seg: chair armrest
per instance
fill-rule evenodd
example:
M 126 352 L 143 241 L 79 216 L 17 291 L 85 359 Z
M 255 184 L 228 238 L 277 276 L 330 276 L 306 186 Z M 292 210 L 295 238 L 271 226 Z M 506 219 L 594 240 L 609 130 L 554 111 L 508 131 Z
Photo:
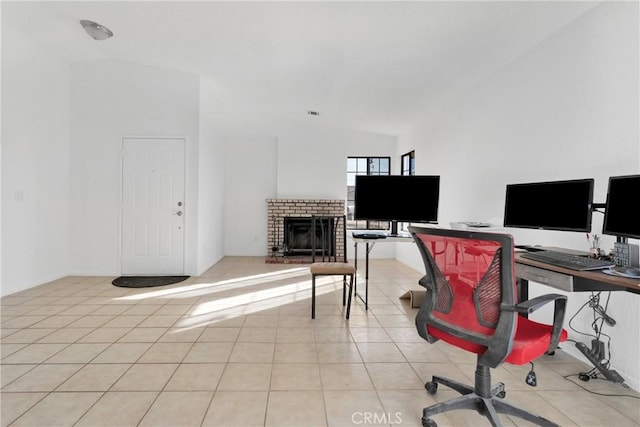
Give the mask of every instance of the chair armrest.
M 564 319 L 566 308 L 567 297 L 559 294 L 545 294 L 522 302 L 514 306 L 509 306 L 503 307 L 504 310 L 515 311 L 521 314 L 528 314 L 533 312 L 550 302 L 555 300 L 554 309 L 554 316 L 552 328 L 552 333 L 547 353 L 554 352 L 559 343 L 563 328 Z
M 528 314 L 532 313 L 548 303 L 552 301 L 555 301 L 563 299 L 566 301 L 568 297 L 558 294 L 546 294 L 518 303 L 515 307 L 515 311 L 522 314 Z

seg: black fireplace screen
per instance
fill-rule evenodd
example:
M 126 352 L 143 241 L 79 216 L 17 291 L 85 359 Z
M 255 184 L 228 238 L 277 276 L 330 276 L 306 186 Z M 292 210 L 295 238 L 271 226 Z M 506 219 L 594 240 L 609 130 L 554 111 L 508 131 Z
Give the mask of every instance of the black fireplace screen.
M 315 230 L 312 230 L 312 218 L 308 217 L 284 217 L 284 249 L 285 255 L 291 256 L 300 255 L 311 255 L 312 251 L 312 240 L 314 231 L 316 236 L 316 256 L 331 256 L 335 255 L 335 248 L 332 243 L 333 225 L 333 221 L 324 221 L 322 227 L 320 221 L 316 221 Z

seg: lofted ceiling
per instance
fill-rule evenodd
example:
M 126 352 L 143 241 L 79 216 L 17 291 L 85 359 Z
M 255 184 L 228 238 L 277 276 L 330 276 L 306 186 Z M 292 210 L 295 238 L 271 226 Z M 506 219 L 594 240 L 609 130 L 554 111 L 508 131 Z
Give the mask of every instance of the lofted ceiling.
M 90 61 L 115 60 L 182 71 L 199 75 L 214 88 L 220 112 L 250 117 L 267 115 L 288 120 L 315 120 L 324 125 L 342 127 L 389 135 L 401 135 L 440 103 L 472 86 L 546 39 L 598 4 L 585 1 L 356 1 L 282 2 L 212 1 L 43 1 L 2 1 L 2 24 L 16 29 L 72 64 Z M 85 34 L 79 23 L 81 19 L 93 20 L 111 29 L 116 36 L 104 41 L 94 41 Z M 319 111 L 319 116 L 307 116 L 307 110 Z

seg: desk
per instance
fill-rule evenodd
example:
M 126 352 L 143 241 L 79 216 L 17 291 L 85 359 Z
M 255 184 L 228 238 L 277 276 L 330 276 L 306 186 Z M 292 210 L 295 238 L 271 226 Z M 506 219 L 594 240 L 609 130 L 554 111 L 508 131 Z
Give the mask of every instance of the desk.
M 377 242 L 378 243 L 386 243 L 413 242 L 411 235 L 398 235 L 396 236 L 389 236 L 385 238 L 360 238 L 352 237 L 354 244 L 354 265 L 356 270 L 356 274 L 354 278 L 354 295 L 358 298 L 365 304 L 365 310 L 368 310 L 368 290 L 369 268 L 369 254 Z M 358 294 L 357 289 L 358 250 L 358 243 L 363 243 L 366 245 L 365 250 L 365 293 L 364 299 Z
M 587 271 L 577 271 L 556 266 L 521 257 L 519 252 L 515 256 L 516 277 L 518 281 L 518 301 L 528 300 L 528 281 L 530 280 L 561 290 L 569 292 L 610 291 L 625 291 L 640 294 L 640 279 L 633 279 L 609 275 L 597 270 Z M 623 378 L 614 370 L 602 365 L 600 359 L 592 354 L 584 343 L 577 343 L 575 347 L 609 380 L 616 382 L 624 382 Z M 599 343 L 599 338 L 596 338 L 596 343 Z
M 556 266 L 521 257 L 519 253 L 515 253 L 516 275 L 519 281 L 520 301 L 528 299 L 528 280 L 533 281 L 568 292 L 611 291 L 627 291 L 640 295 L 640 280 L 609 275 L 597 270 L 587 271 L 577 271 Z

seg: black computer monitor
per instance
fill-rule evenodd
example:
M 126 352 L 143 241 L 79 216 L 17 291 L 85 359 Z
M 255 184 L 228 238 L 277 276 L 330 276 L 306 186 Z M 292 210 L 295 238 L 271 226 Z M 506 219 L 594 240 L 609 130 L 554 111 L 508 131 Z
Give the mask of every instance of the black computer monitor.
M 637 209 L 638 196 L 640 195 L 640 175 L 627 175 L 625 176 L 617 176 L 609 178 L 607 196 L 605 208 L 603 228 L 603 234 L 640 239 L 640 216 Z
M 358 175 L 355 180 L 354 219 L 359 220 L 368 220 L 437 223 L 438 217 L 439 191 L 440 177 L 423 175 L 398 175 L 394 176 Z
M 594 179 L 580 179 L 572 180 L 512 184 L 506 185 L 505 212 L 503 225 L 507 227 L 551 230 L 591 232 L 591 226 Z

